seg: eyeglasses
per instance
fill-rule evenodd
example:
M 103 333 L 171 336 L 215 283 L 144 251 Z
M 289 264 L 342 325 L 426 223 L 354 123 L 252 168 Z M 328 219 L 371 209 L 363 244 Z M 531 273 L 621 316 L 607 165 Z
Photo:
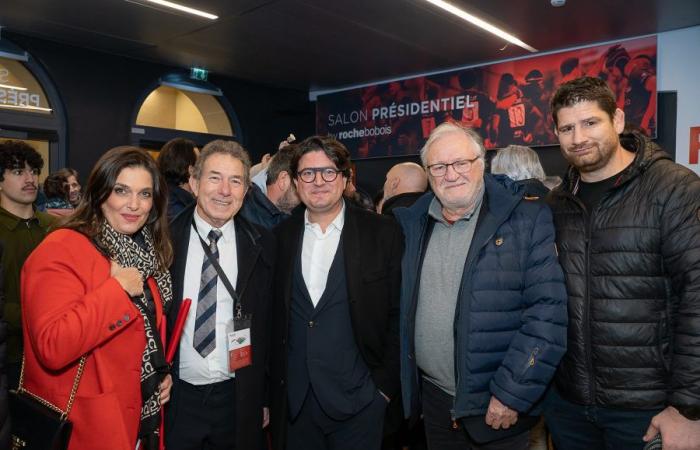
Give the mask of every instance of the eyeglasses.
M 312 183 L 315 181 L 317 172 L 321 174 L 321 178 L 326 182 L 331 182 L 335 180 L 341 171 L 330 167 L 322 167 L 320 168 L 307 168 L 297 172 L 297 176 L 305 183 Z
M 472 159 L 465 159 L 456 161 L 452 163 L 438 163 L 427 166 L 427 168 L 431 176 L 436 177 L 441 177 L 446 175 L 448 167 L 452 166 L 455 172 L 462 174 L 468 173 L 472 167 L 473 163 L 479 159 L 478 156 Z

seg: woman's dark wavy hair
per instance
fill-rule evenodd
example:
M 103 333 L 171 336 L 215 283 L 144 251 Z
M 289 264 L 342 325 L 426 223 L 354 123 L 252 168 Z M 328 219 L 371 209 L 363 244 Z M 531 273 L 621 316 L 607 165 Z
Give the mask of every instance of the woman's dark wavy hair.
M 162 270 L 166 270 L 172 261 L 172 246 L 169 237 L 167 215 L 167 186 L 152 157 L 145 151 L 136 147 L 126 146 L 120 146 L 112 149 L 105 153 L 97 162 L 88 178 L 83 197 L 79 206 L 73 215 L 61 227 L 75 230 L 86 235 L 94 241 L 99 232 L 101 224 L 105 219 L 101 207 L 111 194 L 121 171 L 126 168 L 142 167 L 150 173 L 153 181 L 153 205 L 145 225 L 152 233 L 156 253 Z

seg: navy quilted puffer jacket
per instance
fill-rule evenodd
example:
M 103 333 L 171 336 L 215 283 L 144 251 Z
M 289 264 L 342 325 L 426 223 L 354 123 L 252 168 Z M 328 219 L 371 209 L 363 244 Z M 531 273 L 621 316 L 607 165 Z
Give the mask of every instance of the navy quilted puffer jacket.
M 485 194 L 472 243 L 465 264 L 454 323 L 456 396 L 452 413 L 454 419 L 485 414 L 492 395 L 511 408 L 523 413 L 531 412 L 534 404 L 541 398 L 566 348 L 567 300 L 563 272 L 557 260 L 551 212 L 543 202 L 526 200 L 514 182 L 506 177 L 486 175 L 485 180 Z M 403 227 L 406 243 L 402 266 L 401 315 L 401 376 L 404 407 L 407 418 L 419 412 L 419 377 L 414 355 L 415 317 L 422 260 L 429 227 L 428 209 L 434 195 L 428 192 L 411 207 L 395 209 L 395 215 Z

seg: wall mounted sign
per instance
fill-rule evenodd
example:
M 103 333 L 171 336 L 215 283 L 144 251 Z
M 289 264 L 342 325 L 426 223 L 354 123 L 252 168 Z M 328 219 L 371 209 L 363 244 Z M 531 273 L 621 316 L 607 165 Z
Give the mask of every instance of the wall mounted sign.
M 332 134 L 347 146 L 354 158 L 365 158 L 417 154 L 434 127 L 443 122 L 454 121 L 478 130 L 488 148 L 500 148 L 512 144 L 538 146 L 558 144 L 549 110 L 549 100 L 560 83 L 585 75 L 604 78 L 615 94 L 619 107 L 625 111 L 627 121 L 641 128 L 650 136 L 656 136 L 656 68 L 657 40 L 654 36 L 625 41 L 621 43 L 590 47 L 385 83 L 319 96 L 316 107 L 316 129 L 318 134 Z

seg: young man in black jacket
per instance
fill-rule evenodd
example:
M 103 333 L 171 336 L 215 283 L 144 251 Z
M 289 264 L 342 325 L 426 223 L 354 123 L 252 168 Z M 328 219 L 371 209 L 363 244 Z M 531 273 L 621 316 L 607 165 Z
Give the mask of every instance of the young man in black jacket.
M 614 95 L 604 81 L 586 76 L 561 85 L 552 99 L 552 113 L 562 152 L 571 165 L 562 184 L 547 198 L 554 214 L 560 262 L 565 272 L 569 297 L 569 319 L 568 350 L 559 367 L 554 388 L 547 399 L 545 415 L 557 448 L 569 450 L 601 448 L 638 449 L 660 432 L 664 449 L 700 449 L 700 282 L 700 177 L 678 164 L 641 134 L 630 136 L 628 148 L 622 147 L 619 136 L 625 125 L 624 112 L 616 107 Z

